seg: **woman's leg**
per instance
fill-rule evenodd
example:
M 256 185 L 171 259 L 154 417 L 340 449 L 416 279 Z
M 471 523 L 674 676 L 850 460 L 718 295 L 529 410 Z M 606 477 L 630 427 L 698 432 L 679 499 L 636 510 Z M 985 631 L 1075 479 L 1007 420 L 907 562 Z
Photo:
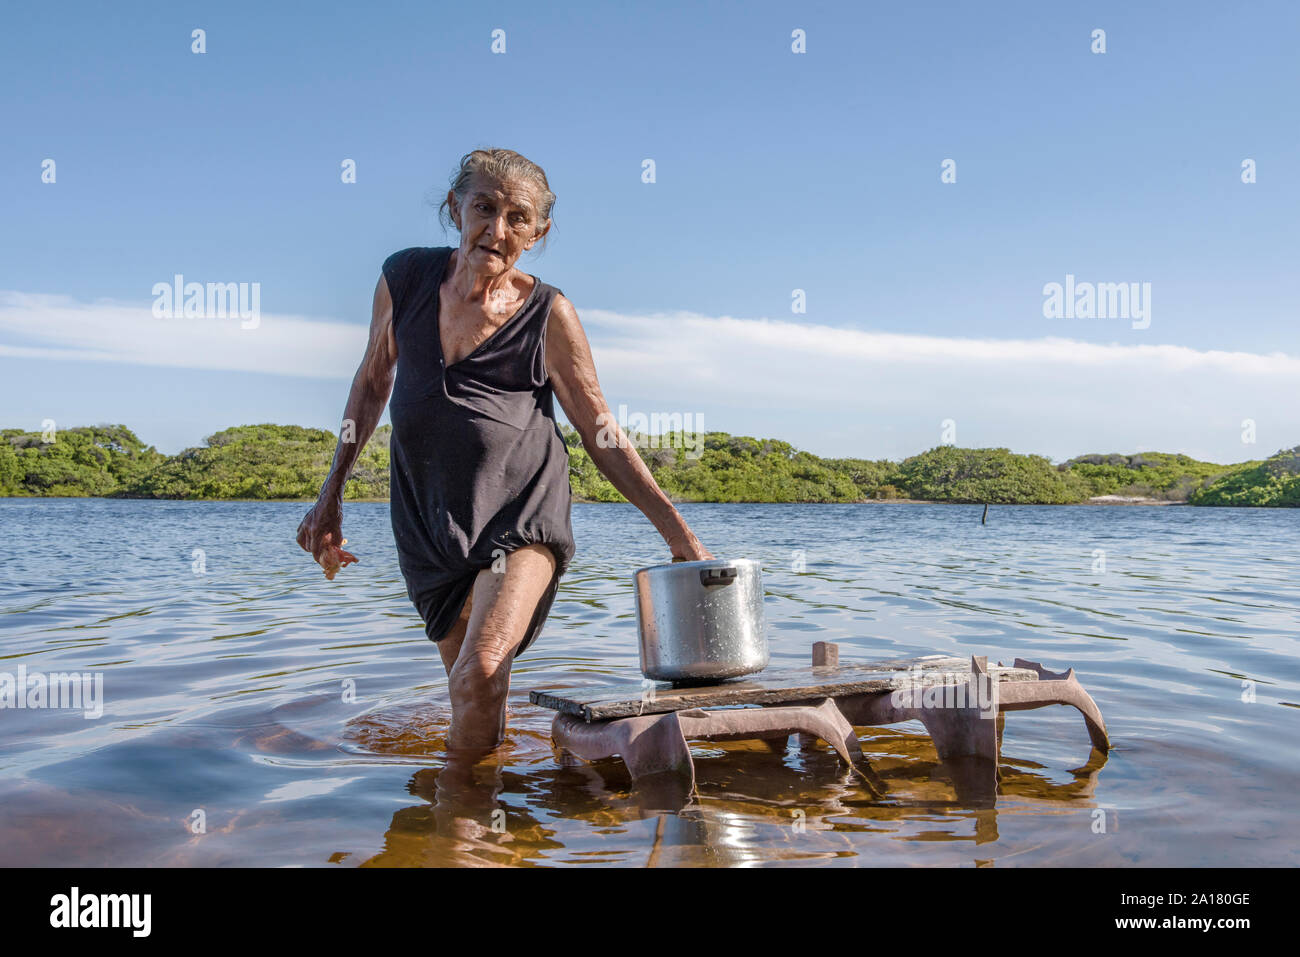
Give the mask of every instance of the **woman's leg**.
M 447 674 L 449 678 L 466 634 L 473 603 L 473 589 L 471 588 L 458 620 L 441 640 L 436 643 Z
M 490 749 L 500 744 L 504 737 L 506 700 L 509 689 L 510 670 L 515 649 L 524 640 L 539 603 L 552 581 L 557 560 L 549 547 L 537 543 L 516 549 L 507 556 L 503 571 L 481 570 L 472 589 L 472 604 L 465 632 L 448 678 L 453 716 L 447 747 L 455 749 Z M 453 638 L 451 633 L 439 645 Z

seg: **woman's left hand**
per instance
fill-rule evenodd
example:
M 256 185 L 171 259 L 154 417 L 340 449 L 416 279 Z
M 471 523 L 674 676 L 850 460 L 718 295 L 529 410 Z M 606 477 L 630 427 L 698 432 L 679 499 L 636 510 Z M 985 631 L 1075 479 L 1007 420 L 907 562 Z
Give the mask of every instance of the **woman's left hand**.
M 671 539 L 668 542 L 674 561 L 680 560 L 685 561 L 697 561 L 715 559 L 714 555 L 708 551 L 693 533 L 688 531 L 684 536 Z

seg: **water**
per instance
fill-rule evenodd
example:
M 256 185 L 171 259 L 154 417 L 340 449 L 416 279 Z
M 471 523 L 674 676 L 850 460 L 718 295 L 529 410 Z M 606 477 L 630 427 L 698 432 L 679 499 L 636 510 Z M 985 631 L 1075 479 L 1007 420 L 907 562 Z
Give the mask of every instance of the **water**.
M 103 717 L 66 709 L 0 709 L 0 864 L 337 866 L 447 864 L 504 865 L 1291 865 L 1300 864 L 1295 813 L 1300 784 L 1300 511 L 1123 507 L 994 507 L 981 527 L 980 508 L 918 505 L 683 505 L 680 511 L 714 554 L 762 561 L 774 667 L 806 662 L 813 640 L 839 641 L 843 660 L 939 653 L 1034 659 L 1055 670 L 1073 667 L 1104 713 L 1115 747 L 1107 757 L 1092 753 L 1079 713 L 1059 707 L 1008 715 L 996 806 L 963 805 L 918 722 L 859 731 L 866 751 L 892 790 L 879 802 L 857 787 L 828 749 L 770 755 L 755 743 L 697 744 L 698 800 L 674 815 L 649 811 L 618 761 L 561 767 L 548 740 L 551 713 L 528 704 L 528 690 L 639 676 L 630 578 L 634 568 L 670 559 L 652 527 L 632 506 L 574 505 L 578 553 L 539 641 L 515 663 L 507 739 L 497 761 L 448 769 L 441 753 L 450 715 L 442 666 L 402 588 L 385 504 L 347 504 L 344 530 L 361 561 L 329 584 L 292 539 L 305 504 L 0 499 L 0 671 L 102 673 Z

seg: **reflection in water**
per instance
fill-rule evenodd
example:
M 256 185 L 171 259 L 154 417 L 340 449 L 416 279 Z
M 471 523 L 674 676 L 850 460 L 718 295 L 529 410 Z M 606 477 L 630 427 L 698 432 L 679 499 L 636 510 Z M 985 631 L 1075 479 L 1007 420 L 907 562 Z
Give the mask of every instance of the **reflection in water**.
M 0 710 L 0 864 L 336 866 L 503 865 L 751 866 L 755 864 L 1209 866 L 1246 860 L 1257 866 L 1300 864 L 1291 818 L 1300 776 L 1300 659 L 1295 608 L 1300 607 L 1300 515 L 1297 511 L 1008 507 L 983 527 L 976 508 L 925 506 L 683 505 L 688 521 L 715 554 L 761 560 L 774 668 L 807 660 L 812 640 L 837 640 L 845 660 L 940 653 L 1040 660 L 1050 668 L 1074 667 L 1104 713 L 1116 746 L 1107 758 L 1091 753 L 1076 712 L 1061 707 L 1009 716 L 998 775 L 942 764 L 919 724 L 859 729 L 865 750 L 891 790 L 873 801 L 825 746 L 809 753 L 748 742 L 696 744 L 697 793 L 685 795 L 670 780 L 633 788 L 621 761 L 562 762 L 550 746 L 550 712 L 528 705 L 527 691 L 638 676 L 631 571 L 667 559 L 653 531 L 631 506 L 574 506 L 578 553 L 539 641 L 515 664 L 506 744 L 486 759 L 444 753 L 449 714 L 441 665 L 403 591 L 385 505 L 348 505 L 348 535 L 365 563 L 325 584 L 291 539 L 303 508 L 295 503 L 199 503 L 0 499 L 0 532 L 26 546 L 6 557 L 0 581 L 0 671 L 102 672 L 105 715 L 94 721 L 62 710 Z M 133 528 L 132 562 L 119 561 L 122 526 Z M 1106 548 L 1106 575 L 1092 573 L 1092 549 Z M 194 575 L 190 554 L 203 547 L 207 573 Z M 792 571 L 791 550 L 805 551 L 805 571 Z
M 496 797 L 506 785 L 499 761 L 487 767 L 477 766 L 471 761 L 449 758 L 442 770 L 426 769 L 415 773 L 408 785 L 409 792 L 427 802 L 395 811 L 384 839 L 384 849 L 366 861 L 364 866 L 500 866 L 523 863 L 523 857 L 512 847 L 513 837 L 509 828 L 522 822 L 509 822 Z M 536 821 L 529 820 L 527 826 L 536 826 Z

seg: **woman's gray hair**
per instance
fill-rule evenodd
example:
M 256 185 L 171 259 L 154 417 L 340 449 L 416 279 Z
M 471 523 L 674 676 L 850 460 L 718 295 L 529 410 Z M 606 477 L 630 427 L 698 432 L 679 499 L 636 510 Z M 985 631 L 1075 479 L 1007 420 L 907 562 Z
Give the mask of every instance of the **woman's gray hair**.
M 476 175 L 502 183 L 524 181 L 532 184 L 537 190 L 539 203 L 537 224 L 539 228 L 550 219 L 556 196 L 550 189 L 546 174 L 542 168 L 517 152 L 509 149 L 492 148 L 474 150 L 464 155 L 450 179 L 450 186 L 458 205 L 464 201 L 470 184 Z M 439 217 L 445 228 L 455 228 L 455 223 L 450 214 L 448 201 L 444 198 L 439 208 Z M 542 248 L 546 246 L 546 237 L 543 237 Z

